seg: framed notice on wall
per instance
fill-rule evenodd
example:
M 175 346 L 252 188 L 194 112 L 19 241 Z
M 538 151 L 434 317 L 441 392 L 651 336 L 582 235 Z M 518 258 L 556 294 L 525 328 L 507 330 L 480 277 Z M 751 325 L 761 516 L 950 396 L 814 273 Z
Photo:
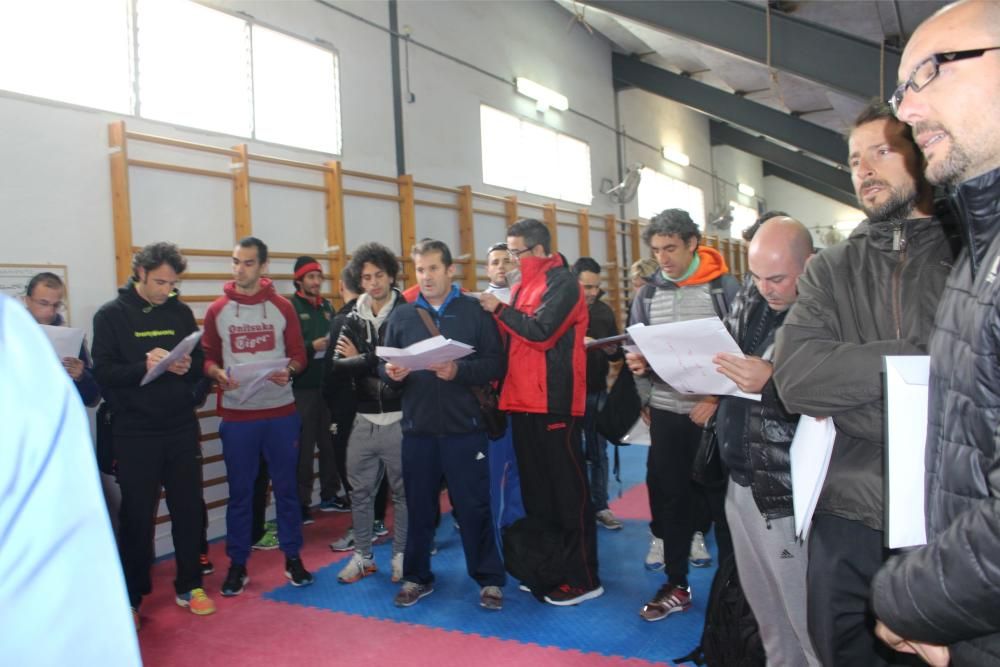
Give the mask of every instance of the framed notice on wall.
M 66 265 L 38 264 L 12 264 L 0 263 L 0 292 L 12 298 L 22 300 L 27 286 L 32 277 L 41 272 L 50 272 L 60 277 L 66 287 L 63 299 L 66 308 L 64 316 L 67 322 L 71 324 L 70 307 L 70 290 Z

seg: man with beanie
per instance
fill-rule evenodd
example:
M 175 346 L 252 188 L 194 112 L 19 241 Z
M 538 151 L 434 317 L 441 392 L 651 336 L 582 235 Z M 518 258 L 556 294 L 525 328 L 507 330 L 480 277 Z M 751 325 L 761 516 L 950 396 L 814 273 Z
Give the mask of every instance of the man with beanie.
M 337 495 L 338 476 L 330 431 L 331 416 L 322 394 L 323 357 L 328 345 L 328 333 L 333 312 L 330 302 L 320 294 L 324 279 L 322 267 L 312 256 L 299 256 L 294 264 L 294 283 L 297 291 L 290 299 L 298 316 L 305 347 L 307 364 L 304 370 L 292 380 L 296 409 L 303 424 L 299 440 L 298 473 L 298 487 L 303 523 L 311 523 L 310 507 L 312 503 L 314 472 L 314 451 L 319 450 L 320 499 L 323 504 L 335 500 Z

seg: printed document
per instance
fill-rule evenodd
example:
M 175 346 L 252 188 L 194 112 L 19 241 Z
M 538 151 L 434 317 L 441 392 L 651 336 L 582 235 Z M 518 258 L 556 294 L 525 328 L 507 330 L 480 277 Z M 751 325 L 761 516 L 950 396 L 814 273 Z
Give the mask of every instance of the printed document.
M 261 388 L 270 376 L 287 368 L 290 362 L 290 358 L 285 358 L 255 361 L 236 365 L 226 369 L 230 380 L 235 380 L 244 389 L 241 394 L 240 403 L 244 402 Z
M 677 391 L 690 394 L 721 395 L 732 395 L 759 401 L 761 394 L 750 394 L 740 391 L 734 382 L 718 371 L 712 360 L 717 353 L 728 353 L 743 357 L 743 353 L 720 319 L 713 317 L 648 326 L 637 324 L 627 328 L 628 333 L 655 373 Z

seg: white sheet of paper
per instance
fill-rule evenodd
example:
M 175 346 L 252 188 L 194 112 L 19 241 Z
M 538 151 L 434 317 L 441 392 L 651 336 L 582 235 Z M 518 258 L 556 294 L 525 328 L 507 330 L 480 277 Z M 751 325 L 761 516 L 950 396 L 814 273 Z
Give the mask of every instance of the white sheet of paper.
M 181 359 L 185 355 L 189 354 L 195 348 L 203 333 L 199 330 L 194 332 L 186 337 L 180 342 L 155 366 L 146 373 L 140 383 L 140 387 L 150 383 L 165 373 L 170 365 Z
M 396 366 L 413 370 L 426 370 L 432 365 L 447 362 L 467 356 L 474 352 L 474 347 L 467 344 L 449 339 L 440 335 L 420 341 L 402 349 L 384 346 L 377 346 L 376 351 L 377 356 Z
M 886 519 L 885 539 L 888 548 L 899 548 L 926 544 L 926 532 L 924 507 L 925 487 L 925 454 L 928 396 L 929 356 L 885 356 L 884 361 L 886 376 L 886 399 L 887 433 L 885 470 L 887 485 L 885 505 Z
M 57 356 L 60 360 L 67 357 L 79 358 L 80 352 L 84 337 L 84 333 L 83 329 L 60 326 L 40 325 L 53 347 Z
M 227 369 L 227 373 L 231 380 L 235 380 L 243 389 L 240 402 L 244 402 L 261 388 L 271 375 L 288 367 L 291 358 L 286 358 L 262 360 L 238 364 Z
M 739 390 L 734 382 L 719 372 L 712 360 L 717 353 L 729 353 L 744 357 L 743 353 L 720 319 L 713 317 L 648 326 L 638 324 L 628 327 L 627 331 L 656 374 L 678 392 L 692 394 L 719 395 L 731 395 L 759 401 L 761 395 L 745 393 Z
M 807 538 L 813 514 L 822 490 L 832 454 L 835 436 L 835 427 L 832 417 L 820 420 L 804 415 L 800 419 L 790 449 L 791 476 L 796 535 L 803 540 Z

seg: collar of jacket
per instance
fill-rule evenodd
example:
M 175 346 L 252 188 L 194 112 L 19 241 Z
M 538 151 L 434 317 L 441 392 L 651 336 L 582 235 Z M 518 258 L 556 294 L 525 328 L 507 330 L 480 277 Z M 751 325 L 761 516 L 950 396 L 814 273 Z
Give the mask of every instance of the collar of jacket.
M 899 240 L 903 240 L 908 248 L 926 241 L 932 237 L 940 242 L 940 234 L 932 234 L 934 230 L 941 231 L 941 222 L 933 216 L 900 220 L 887 220 L 875 222 L 867 220 L 861 223 L 850 235 L 849 239 L 858 239 L 867 237 L 870 244 L 879 250 L 885 252 L 900 251 Z
M 964 182 L 949 192 L 949 201 L 963 230 L 964 240 L 970 251 L 973 275 L 984 258 L 989 246 L 1000 230 L 996 226 L 1000 219 L 1000 167 L 982 175 Z
M 536 277 L 540 274 L 543 274 L 552 269 L 564 266 L 564 263 L 557 253 L 546 257 L 526 256 L 522 258 L 519 262 L 522 279 L 522 283 L 528 282 Z
M 270 297 L 276 293 L 273 283 L 270 278 L 260 278 L 260 289 L 254 295 L 246 295 L 237 291 L 235 281 L 230 281 L 225 284 L 224 289 L 225 295 L 230 299 L 240 304 L 248 305 L 261 303 L 267 301 Z
M 429 311 L 432 315 L 436 314 L 439 318 L 443 314 L 450 303 L 460 296 L 461 291 L 457 284 L 453 283 L 445 299 L 439 307 L 435 308 L 427 302 L 422 293 L 419 294 L 415 302 L 416 305 Z
M 322 296 L 316 297 L 312 297 L 300 290 L 297 290 L 294 296 L 298 298 L 314 308 L 316 310 L 322 309 L 323 303 L 325 300 Z

